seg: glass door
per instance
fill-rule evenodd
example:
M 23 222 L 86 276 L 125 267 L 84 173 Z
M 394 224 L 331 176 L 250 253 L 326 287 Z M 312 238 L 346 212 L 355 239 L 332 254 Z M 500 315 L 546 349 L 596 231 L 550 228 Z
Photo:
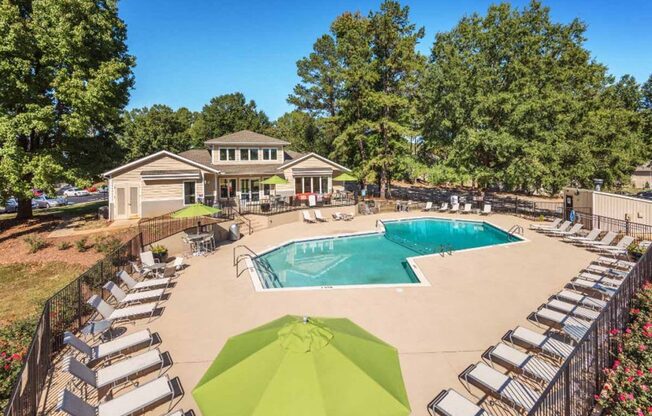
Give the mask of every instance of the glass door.
M 250 180 L 248 179 L 241 179 L 240 182 L 240 199 L 245 201 L 249 201 L 250 199 Z
M 259 201 L 260 197 L 260 179 L 251 179 L 250 184 L 251 182 L 251 200 L 254 201 Z

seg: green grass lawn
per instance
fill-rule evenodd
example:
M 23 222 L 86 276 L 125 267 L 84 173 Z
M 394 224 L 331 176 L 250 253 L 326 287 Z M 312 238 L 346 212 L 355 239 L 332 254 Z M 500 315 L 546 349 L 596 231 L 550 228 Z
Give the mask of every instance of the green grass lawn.
M 84 267 L 62 262 L 49 262 L 45 263 L 17 263 L 5 265 L 0 265 L 0 313 L 0 326 L 16 319 L 36 314 L 40 311 L 44 301 L 71 281 L 83 271 Z
M 34 209 L 33 212 L 34 217 L 46 215 L 51 215 L 63 218 L 65 219 L 75 217 L 80 217 L 89 214 L 96 214 L 99 207 L 108 205 L 107 201 L 91 201 L 93 202 L 82 203 L 45 209 Z M 16 217 L 16 213 L 10 213 L 6 214 L 0 214 L 0 220 L 14 219 Z

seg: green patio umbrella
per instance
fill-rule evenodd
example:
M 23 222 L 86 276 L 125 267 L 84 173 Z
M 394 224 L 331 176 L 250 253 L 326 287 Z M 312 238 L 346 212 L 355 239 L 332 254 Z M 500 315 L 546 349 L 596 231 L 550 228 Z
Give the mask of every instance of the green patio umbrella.
M 345 318 L 303 318 L 295 316 L 286 316 L 229 339 L 193 391 L 193 396 L 204 416 L 220 415 L 225 416 L 295 416 L 358 415 L 401 416 L 411 414 L 396 349 Z
M 355 177 L 345 172 L 346 173 L 343 173 L 332 179 L 334 180 L 332 181 L 349 182 L 355 181 L 359 180 Z
M 189 205 L 177 211 L 173 212 L 170 216 L 173 218 L 189 218 L 196 217 L 209 216 L 221 212 L 221 210 L 217 208 L 212 207 L 199 203 L 194 203 L 196 204 Z M 197 234 L 199 234 L 199 230 L 201 221 L 198 219 L 197 226 Z
M 276 195 L 276 185 L 283 184 L 287 184 L 288 182 L 286 179 L 282 178 L 277 175 L 274 175 L 260 182 L 263 184 L 274 185 L 274 195 Z

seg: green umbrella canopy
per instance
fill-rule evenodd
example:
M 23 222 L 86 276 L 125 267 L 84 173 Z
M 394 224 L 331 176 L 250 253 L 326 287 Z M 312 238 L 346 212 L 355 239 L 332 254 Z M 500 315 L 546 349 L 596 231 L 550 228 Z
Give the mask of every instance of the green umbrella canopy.
M 357 178 L 347 173 L 343 173 L 337 176 L 338 177 L 333 178 L 333 181 L 349 182 L 358 180 Z
M 274 175 L 260 182 L 261 184 L 276 185 L 283 184 L 287 184 L 288 182 L 287 180 L 282 178 L 277 175 Z
M 212 215 L 221 212 L 220 209 L 208 206 L 198 203 L 187 206 L 171 214 L 171 218 L 184 218 L 206 216 Z
M 229 339 L 221 351 L 192 392 L 194 398 L 204 416 L 263 416 L 297 416 L 356 415 L 401 416 L 411 414 L 396 349 L 377 338 L 347 319 L 339 318 L 302 318 L 294 316 L 286 316 Z

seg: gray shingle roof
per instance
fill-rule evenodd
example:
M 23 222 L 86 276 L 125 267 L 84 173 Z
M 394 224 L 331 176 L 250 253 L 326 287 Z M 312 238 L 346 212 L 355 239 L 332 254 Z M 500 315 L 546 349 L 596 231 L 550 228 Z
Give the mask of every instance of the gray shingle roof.
M 244 145 L 275 145 L 282 146 L 289 145 L 290 143 L 282 140 L 247 130 L 244 130 L 229 134 L 216 138 L 205 141 L 206 144 Z

